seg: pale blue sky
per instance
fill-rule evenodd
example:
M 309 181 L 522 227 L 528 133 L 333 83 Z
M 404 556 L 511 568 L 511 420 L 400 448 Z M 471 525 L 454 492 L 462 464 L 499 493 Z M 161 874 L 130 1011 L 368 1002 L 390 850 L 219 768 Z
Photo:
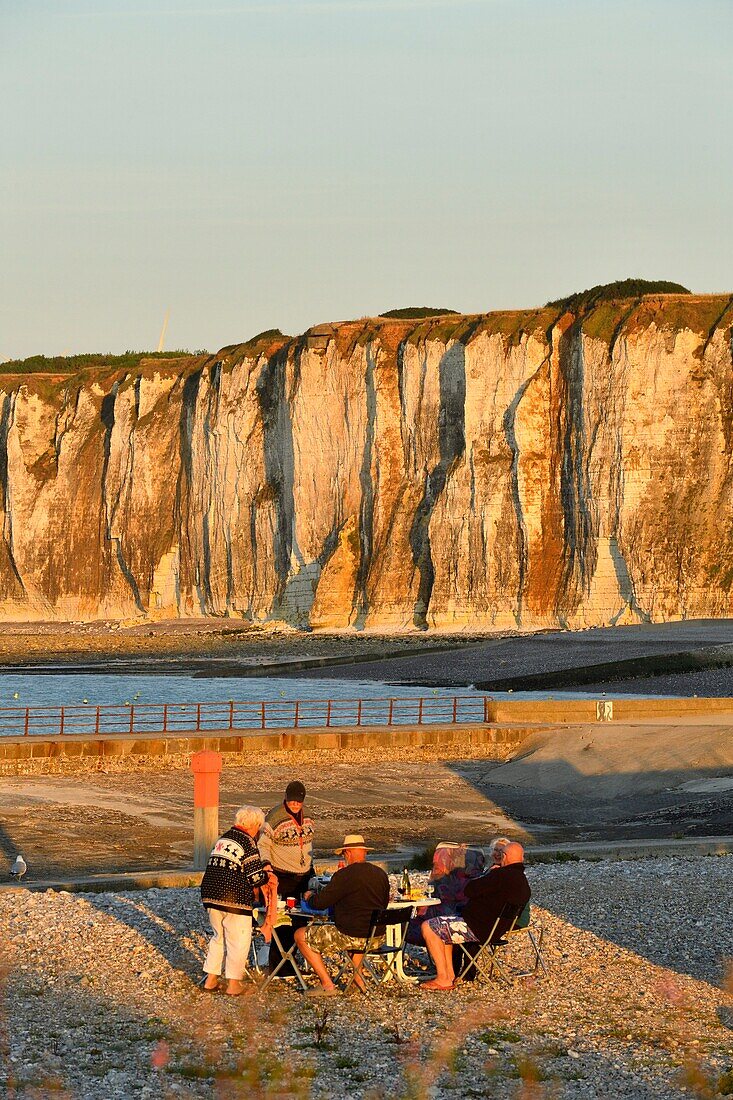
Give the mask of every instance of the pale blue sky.
M 472 311 L 531 306 L 595 283 L 631 276 L 677 279 L 698 291 L 733 291 L 733 64 L 733 2 L 723 0 L 210 0 L 0 0 L 0 241 L 0 356 L 153 348 L 166 310 L 171 311 L 167 345 L 214 349 L 274 326 L 294 334 L 314 323 L 422 303 Z

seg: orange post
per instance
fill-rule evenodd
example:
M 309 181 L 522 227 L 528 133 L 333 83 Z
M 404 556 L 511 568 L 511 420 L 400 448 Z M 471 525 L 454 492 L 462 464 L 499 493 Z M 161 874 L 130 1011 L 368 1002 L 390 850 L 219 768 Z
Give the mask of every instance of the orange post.
M 219 779 L 222 768 L 222 756 L 218 751 L 204 750 L 192 754 L 191 765 L 194 777 L 194 868 L 201 871 L 205 868 L 210 852 L 219 836 Z

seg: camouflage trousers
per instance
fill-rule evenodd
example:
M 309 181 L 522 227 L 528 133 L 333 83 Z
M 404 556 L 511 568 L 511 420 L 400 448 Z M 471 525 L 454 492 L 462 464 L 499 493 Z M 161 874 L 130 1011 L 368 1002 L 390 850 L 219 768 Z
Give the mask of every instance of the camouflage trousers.
M 320 954 L 325 955 L 342 951 L 363 951 L 366 945 L 366 938 L 350 936 L 341 932 L 331 923 L 313 922 L 307 929 L 305 935 L 308 946 Z M 384 941 L 384 936 L 372 941 L 372 946 Z

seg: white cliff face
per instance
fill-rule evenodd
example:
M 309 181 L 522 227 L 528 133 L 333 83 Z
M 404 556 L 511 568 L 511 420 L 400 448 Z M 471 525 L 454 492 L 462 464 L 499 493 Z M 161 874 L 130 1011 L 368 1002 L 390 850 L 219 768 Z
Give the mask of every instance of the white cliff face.
M 202 360 L 144 363 L 130 375 L 103 370 L 73 379 L 9 376 L 0 379 L 0 618 L 80 619 L 228 615 L 259 622 L 275 619 L 319 629 L 469 629 L 591 624 L 730 614 L 733 576 L 733 371 L 729 299 L 664 296 L 607 304 L 583 318 L 545 311 L 416 322 L 377 320 L 325 326 L 295 340 L 265 339 Z

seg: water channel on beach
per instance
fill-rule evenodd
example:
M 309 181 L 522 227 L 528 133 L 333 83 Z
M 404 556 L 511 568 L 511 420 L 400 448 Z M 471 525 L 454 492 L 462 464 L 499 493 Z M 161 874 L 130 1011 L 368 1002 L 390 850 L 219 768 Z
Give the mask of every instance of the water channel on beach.
M 0 673 L 0 708 L 95 705 L 161 704 L 251 702 L 297 700 L 329 700 L 424 699 L 479 698 L 486 694 L 470 686 L 455 688 L 435 688 L 417 684 L 408 685 L 369 680 L 292 677 L 275 677 L 207 678 L 169 672 L 151 674 L 118 672 L 80 673 L 71 670 L 51 673 L 14 670 Z M 598 698 L 599 692 L 493 692 L 490 697 L 500 699 L 557 699 Z

